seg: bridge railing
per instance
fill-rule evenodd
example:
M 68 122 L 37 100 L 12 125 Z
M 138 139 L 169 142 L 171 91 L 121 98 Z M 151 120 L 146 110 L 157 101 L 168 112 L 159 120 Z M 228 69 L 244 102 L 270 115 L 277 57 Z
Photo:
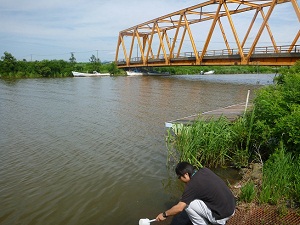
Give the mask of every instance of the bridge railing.
M 275 49 L 274 46 L 258 47 L 255 48 L 252 54 L 265 54 L 284 53 L 299 53 L 300 51 L 300 45 L 296 45 L 292 46 L 290 45 L 285 45 L 283 46 L 277 46 Z M 204 56 L 222 56 L 235 55 L 239 55 L 239 49 L 222 49 L 220 50 L 207 50 Z M 180 57 L 195 57 L 195 56 L 194 52 L 186 52 Z M 244 54 L 248 54 L 250 50 L 250 48 L 244 48 L 242 49 Z M 202 53 L 202 51 L 199 51 L 198 53 L 199 57 Z
M 275 49 L 274 46 L 258 47 L 254 49 L 252 54 L 273 54 L 278 53 L 276 54 L 285 53 L 300 53 L 300 45 L 285 45 L 283 46 L 277 46 Z M 207 50 L 204 56 L 225 56 L 240 55 L 239 50 L 240 49 L 221 49 L 219 50 Z M 185 52 L 178 55 L 173 53 L 171 58 L 169 54 L 167 54 L 168 59 L 169 58 L 175 59 L 190 58 L 195 58 L 195 53 L 193 52 Z M 130 63 L 141 63 L 142 61 L 142 57 L 137 57 L 130 58 Z M 164 60 L 165 58 L 164 54 L 160 54 L 158 57 L 154 58 L 148 58 L 148 60 Z M 250 52 L 250 48 L 242 48 L 244 55 L 248 54 Z M 124 59 L 122 60 L 118 60 L 119 65 L 120 64 L 126 64 L 126 60 Z M 202 51 L 198 51 L 198 56 L 202 55 Z

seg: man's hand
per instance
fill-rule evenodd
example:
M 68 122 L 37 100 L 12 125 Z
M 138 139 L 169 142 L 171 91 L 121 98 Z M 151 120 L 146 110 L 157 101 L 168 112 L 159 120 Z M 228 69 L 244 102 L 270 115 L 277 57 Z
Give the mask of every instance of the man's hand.
M 157 221 L 162 221 L 166 219 L 166 216 L 173 216 L 181 212 L 185 209 L 186 205 L 186 203 L 182 202 L 180 202 L 176 205 L 175 205 L 170 209 L 166 211 L 165 210 L 165 215 L 164 217 L 163 213 L 160 213 L 156 218 Z
M 160 213 L 156 218 L 157 221 L 162 221 L 166 219 L 163 215 L 163 213 Z

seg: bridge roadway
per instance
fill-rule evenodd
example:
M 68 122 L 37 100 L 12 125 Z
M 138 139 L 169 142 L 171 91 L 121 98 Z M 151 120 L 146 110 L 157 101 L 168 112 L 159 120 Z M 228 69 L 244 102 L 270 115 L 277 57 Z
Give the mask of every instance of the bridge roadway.
M 259 47 L 255 48 L 254 52 L 251 56 L 249 61 L 245 64 L 241 64 L 241 57 L 237 50 L 231 49 L 230 52 L 226 49 L 220 50 L 207 51 L 201 62 L 202 63 L 197 63 L 197 59 L 193 52 L 186 52 L 180 56 L 176 58 L 174 57 L 170 57 L 166 60 L 163 55 L 157 58 L 149 58 L 145 64 L 141 57 L 135 57 L 130 60 L 130 67 L 146 67 L 175 66 L 186 66 L 201 65 L 205 66 L 222 65 L 249 65 L 272 66 L 292 66 L 298 60 L 300 60 L 300 45 L 295 45 L 293 46 L 278 46 L 278 50 L 279 51 L 275 52 L 273 47 Z M 122 61 L 117 61 L 117 66 L 120 68 L 129 68 L 125 60 L 120 60 Z M 242 49 L 246 57 L 247 49 Z M 201 53 L 199 51 L 199 56 Z

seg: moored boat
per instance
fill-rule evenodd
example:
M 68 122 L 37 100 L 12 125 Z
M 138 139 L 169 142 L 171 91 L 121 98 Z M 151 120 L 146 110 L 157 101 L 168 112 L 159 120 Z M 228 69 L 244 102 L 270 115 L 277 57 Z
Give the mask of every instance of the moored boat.
M 93 73 L 87 73 L 72 71 L 73 76 L 76 77 L 90 77 L 105 76 L 110 76 L 110 73 L 100 73 L 96 71 L 93 71 Z
M 143 75 L 147 75 L 147 73 L 135 70 L 130 70 L 126 71 L 126 74 L 129 76 Z
M 142 75 L 157 76 L 162 76 L 171 75 L 167 72 L 161 73 L 160 72 L 152 71 L 148 71 L 132 70 L 128 70 L 127 72 L 126 70 L 126 74 L 129 76 Z
M 205 75 L 211 75 L 215 73 L 215 71 L 213 70 L 212 70 L 205 72 L 201 71 L 200 74 Z
M 164 76 L 171 75 L 169 74 L 171 73 L 167 72 L 162 73 L 153 71 L 151 72 L 147 72 L 147 75 L 152 76 Z

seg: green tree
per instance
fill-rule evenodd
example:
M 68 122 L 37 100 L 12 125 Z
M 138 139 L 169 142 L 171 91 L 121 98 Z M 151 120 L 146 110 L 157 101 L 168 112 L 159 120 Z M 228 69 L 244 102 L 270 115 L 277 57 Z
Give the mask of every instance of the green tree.
M 71 57 L 69 58 L 69 62 L 73 65 L 77 64 L 76 63 L 76 59 L 73 52 L 71 52 Z
M 113 62 L 109 65 L 108 70 L 110 74 L 119 74 L 120 72 L 120 71 L 117 66 L 115 62 Z
M 89 70 L 93 71 L 97 71 L 99 72 L 101 67 L 101 63 L 99 59 L 100 58 L 98 58 L 94 55 L 92 55 L 89 60 L 90 62 Z
M 97 63 L 97 57 L 96 59 L 95 55 L 92 55 L 89 60 L 91 63 Z
M 44 77 L 49 77 L 52 73 L 50 66 L 49 68 L 50 64 L 50 61 L 48 60 L 41 60 L 43 61 L 37 62 L 36 66 L 36 70 L 38 74 Z
M 15 57 L 14 58 L 12 54 L 5 51 L 3 56 L 0 58 L 4 61 L 1 62 L 1 70 L 0 72 L 7 75 L 10 73 L 13 73 L 17 71 L 17 66 L 16 68 L 17 62 L 17 61 Z

